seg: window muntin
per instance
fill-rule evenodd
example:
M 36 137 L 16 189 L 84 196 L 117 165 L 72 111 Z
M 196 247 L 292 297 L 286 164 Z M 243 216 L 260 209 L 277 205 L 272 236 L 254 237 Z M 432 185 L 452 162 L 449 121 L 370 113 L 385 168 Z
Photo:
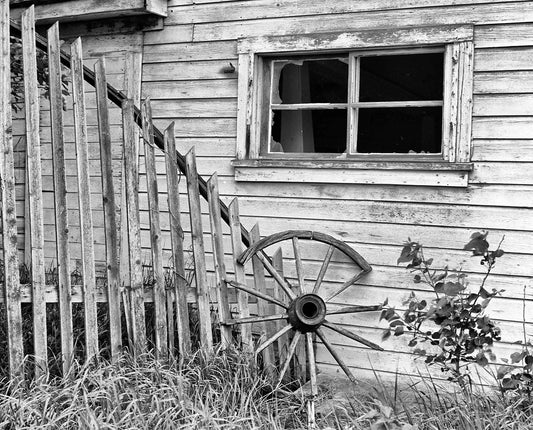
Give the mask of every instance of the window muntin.
M 335 157 L 345 153 L 349 156 L 376 154 L 428 154 L 441 157 L 442 151 L 442 123 L 444 75 L 444 48 L 368 51 L 353 52 L 329 57 L 294 57 L 290 59 L 270 58 L 263 59 L 270 84 L 268 104 L 262 104 L 262 109 L 268 109 L 269 115 L 260 115 L 269 122 L 265 128 L 268 133 L 267 142 L 262 144 L 261 156 L 274 156 L 289 152 L 293 156 L 315 154 L 330 154 Z

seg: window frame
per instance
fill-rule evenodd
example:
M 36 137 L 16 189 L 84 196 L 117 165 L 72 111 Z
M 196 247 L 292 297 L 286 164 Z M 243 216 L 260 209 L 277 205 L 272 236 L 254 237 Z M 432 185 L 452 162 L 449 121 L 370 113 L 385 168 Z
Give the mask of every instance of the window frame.
M 389 170 L 405 170 L 402 165 L 410 169 L 417 167 L 421 170 L 456 171 L 466 172 L 472 169 L 470 161 L 473 83 L 473 39 L 474 31 L 472 25 L 446 25 L 442 26 L 315 34 L 291 36 L 269 36 L 238 39 L 239 70 L 236 159 L 233 165 L 237 168 L 267 166 L 272 169 L 276 166 L 297 166 L 300 159 L 300 165 L 310 167 L 306 160 L 314 160 L 316 168 L 321 165 L 332 167 L 337 160 L 339 168 L 368 169 L 368 164 L 377 170 L 380 165 Z M 279 56 L 283 58 L 293 55 L 327 55 L 357 51 L 374 51 L 415 52 L 415 50 L 444 48 L 444 87 L 442 154 L 349 154 L 312 154 L 278 153 L 261 154 L 261 138 L 269 135 L 267 112 L 263 109 L 265 97 L 269 97 L 270 85 L 262 84 L 271 77 L 265 71 L 263 59 Z

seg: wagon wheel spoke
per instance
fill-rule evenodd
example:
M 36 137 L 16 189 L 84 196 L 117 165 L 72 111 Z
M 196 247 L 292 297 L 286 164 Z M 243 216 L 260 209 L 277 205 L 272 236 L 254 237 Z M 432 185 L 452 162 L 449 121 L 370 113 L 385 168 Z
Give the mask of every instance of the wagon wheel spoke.
M 316 362 L 314 350 L 313 340 L 313 336 L 311 332 L 306 333 L 307 346 L 307 350 L 309 365 L 310 375 L 311 389 L 311 393 L 314 399 L 318 394 L 317 378 L 316 367 Z
M 333 254 L 335 249 L 331 244 L 328 248 L 326 255 L 321 267 L 315 284 L 312 291 L 313 294 L 316 294 L 318 291 L 324 278 L 326 272 L 331 260 Z
M 334 298 L 343 292 L 348 288 L 354 284 L 360 279 L 364 276 L 370 272 L 363 270 L 357 274 L 342 285 L 339 290 L 338 290 L 325 300 L 327 304 L 329 302 Z
M 286 359 L 279 374 L 278 381 L 277 385 L 279 386 L 282 383 L 284 376 L 288 369 L 293 356 L 294 356 L 298 342 L 301 336 L 301 332 L 296 330 L 293 338 L 290 344 Z
M 383 351 L 383 348 L 376 344 L 356 334 L 351 331 L 340 326 L 336 324 L 331 323 L 327 321 L 324 321 L 323 325 L 326 327 L 353 340 L 365 345 L 375 350 Z
M 345 373 L 352 383 L 357 383 L 355 378 L 347 366 L 333 347 L 331 343 L 328 341 L 323 332 L 319 327 L 316 332 L 319 337 L 330 353 Z
M 260 353 L 265 349 L 271 345 L 279 338 L 283 335 L 293 329 L 291 325 L 287 325 L 281 329 L 268 339 L 264 341 L 261 345 L 258 346 L 255 353 L 256 356 Z
M 286 319 L 288 314 L 273 314 L 275 315 L 259 316 L 253 316 L 234 319 L 228 320 L 224 323 L 229 325 L 236 324 L 257 323 L 271 321 Z
M 306 291 L 304 283 L 304 273 L 299 243 L 299 239 L 297 237 L 293 237 L 292 240 L 294 253 L 295 263 L 298 281 L 301 293 L 305 293 Z
M 327 315 L 342 314 L 353 313 L 357 313 L 377 311 L 381 310 L 384 307 L 381 305 L 363 306 L 359 306 L 355 306 L 341 307 L 341 308 L 329 310 L 327 311 Z
M 316 361 L 314 351 L 313 340 L 313 336 L 311 332 L 306 333 L 307 355 L 309 363 L 310 380 L 311 390 L 311 397 L 308 401 L 308 428 L 312 428 L 316 425 L 315 406 L 315 401 L 318 395 L 317 377 L 316 368 Z
M 258 252 L 256 255 L 259 259 L 266 269 L 285 292 L 291 300 L 295 300 L 296 296 L 292 290 L 292 286 L 289 283 L 274 267 L 267 257 L 262 252 Z
M 288 306 L 284 303 L 268 295 L 264 294 L 236 281 L 228 280 L 227 283 L 235 288 L 246 292 L 257 297 L 279 306 L 285 309 L 288 309 Z

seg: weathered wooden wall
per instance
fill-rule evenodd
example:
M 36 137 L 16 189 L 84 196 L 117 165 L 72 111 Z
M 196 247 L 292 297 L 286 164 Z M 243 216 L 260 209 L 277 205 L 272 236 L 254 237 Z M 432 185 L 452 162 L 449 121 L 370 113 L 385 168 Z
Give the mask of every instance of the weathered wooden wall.
M 92 68 L 98 58 L 105 56 L 109 83 L 120 90 L 125 90 L 125 82 L 130 74 L 136 82 L 133 89 L 140 97 L 140 76 L 142 45 L 142 32 L 124 34 L 84 36 L 83 42 L 85 65 Z M 95 254 L 105 272 L 105 236 L 103 214 L 102 189 L 95 89 L 86 84 L 85 88 L 87 109 L 87 119 L 90 162 L 92 166 L 90 173 L 91 181 L 91 205 L 93 210 Z M 56 264 L 53 185 L 50 116 L 49 99 L 41 97 L 40 117 L 43 169 L 43 193 L 45 238 L 45 255 L 48 265 L 47 269 L 55 268 Z M 69 231 L 71 243 L 79 245 L 71 245 L 71 270 L 79 269 L 80 265 L 79 260 L 81 256 L 79 208 L 76 177 L 76 152 L 74 140 L 74 121 L 72 107 L 72 95 L 63 98 L 67 109 L 64 113 L 66 157 L 66 165 L 69 217 L 70 226 Z M 27 233 L 23 215 L 25 211 L 25 156 L 24 115 L 23 111 L 18 113 L 14 123 L 17 186 L 19 247 L 21 254 L 25 253 Z M 115 189 L 121 190 L 122 125 L 121 110 L 109 103 L 114 163 Z M 64 25 L 65 31 L 60 36 L 65 41 L 61 48 L 69 52 L 69 40 L 78 34 L 71 26 Z M 136 67 L 126 67 L 128 54 L 134 54 L 134 60 L 138 63 Z M 71 85 L 68 90 L 72 93 Z
M 531 246 L 533 215 L 533 3 L 526 1 L 378 0 L 321 2 L 316 0 L 292 1 L 264 0 L 232 1 L 198 0 L 169 0 L 169 15 L 162 30 L 145 33 L 143 61 L 143 94 L 151 97 L 156 124 L 162 126 L 175 120 L 178 147 L 182 152 L 195 144 L 200 172 L 206 175 L 218 170 L 222 198 L 239 195 L 244 224 L 249 227 L 258 220 L 264 235 L 291 228 L 311 229 L 325 232 L 346 240 L 373 265 L 374 270 L 361 287 L 347 291 L 340 299 L 350 303 L 373 304 L 388 298 L 398 304 L 413 286 L 410 273 L 395 264 L 403 242 L 408 236 L 425 244 L 438 265 L 461 266 L 470 272 L 473 286 L 484 269 L 461 249 L 471 233 L 481 229 L 489 229 L 491 242 L 495 244 L 505 235 L 503 247 L 507 253 L 498 266 L 488 286 L 506 289 L 504 297 L 495 300 L 490 313 L 501 322 L 505 340 L 511 343 L 521 338 L 523 285 L 527 285 L 526 319 L 533 316 L 532 294 L 533 250 Z M 235 182 L 231 162 L 235 155 L 237 94 L 237 74 L 223 73 L 223 68 L 231 63 L 237 67 L 236 38 L 266 35 L 293 35 L 306 33 L 464 23 L 475 24 L 475 63 L 473 137 L 474 170 L 470 175 L 468 188 L 455 188 L 387 185 L 251 182 Z M 413 374 L 415 370 L 411 359 L 405 359 L 406 341 L 400 338 L 386 341 L 384 353 L 373 352 L 337 337 L 344 359 L 362 374 L 368 374 L 371 368 L 387 372 L 404 371 Z M 376 314 L 343 320 L 375 341 L 380 339 Z M 335 370 L 328 352 L 319 347 L 317 355 L 323 370 Z M 318 252 L 306 260 L 316 268 L 323 253 Z
M 490 230 L 489 240 L 495 245 L 504 234 L 505 253 L 487 287 L 505 288 L 504 297 L 494 300 L 490 314 L 500 321 L 506 344 L 503 349 L 512 350 L 511 343 L 522 338 L 522 308 L 530 322 L 532 316 L 533 234 L 533 3 L 529 1 L 443 0 L 340 0 L 333 2 L 313 0 L 249 0 L 245 1 L 169 0 L 168 15 L 161 30 L 126 35 L 86 37 L 87 57 L 109 53 L 109 68 L 115 71 L 117 82 L 110 81 L 121 89 L 124 53 L 140 49 L 142 36 L 142 94 L 151 98 L 155 123 L 161 130 L 174 120 L 178 149 L 184 153 L 195 145 L 200 175 L 209 175 L 218 171 L 221 196 L 227 202 L 234 194 L 239 196 L 243 224 L 249 228 L 258 221 L 263 236 L 287 229 L 311 229 L 331 234 L 348 242 L 370 262 L 374 269 L 361 286 L 347 291 L 338 299 L 351 304 L 375 304 L 387 298 L 398 305 L 413 286 L 410 273 L 395 264 L 403 242 L 408 236 L 425 244 L 437 266 L 463 267 L 470 273 L 472 286 L 481 278 L 484 269 L 461 249 L 471 233 L 483 229 Z M 475 58 L 473 144 L 474 169 L 465 188 L 362 184 L 235 182 L 231 161 L 235 158 L 237 116 L 237 74 L 222 71 L 231 63 L 237 67 L 237 38 L 264 35 L 292 35 L 308 33 L 432 25 L 440 24 L 475 24 Z M 373 368 L 388 375 L 398 371 L 417 374 L 404 339 L 396 338 L 383 343 L 386 351 L 377 353 L 338 337 L 333 337 L 346 362 L 362 375 L 370 375 Z M 370 339 L 379 342 L 378 315 L 368 315 L 341 320 Z M 141 180 L 141 218 L 146 261 L 150 261 L 147 201 L 145 181 Z M 337 370 L 327 352 L 320 346 L 316 354 L 322 370 Z M 306 264 L 318 269 L 324 249 L 303 256 Z M 169 221 L 162 220 L 164 248 L 170 249 Z M 181 180 L 182 208 L 188 210 L 184 179 Z M 225 228 L 225 247 L 230 262 L 230 231 Z M 101 214 L 101 200 L 95 199 L 95 224 Z M 203 203 L 203 226 L 208 229 L 207 205 Z M 158 167 L 164 173 L 164 158 L 158 158 Z M 162 211 L 167 207 L 166 195 L 161 195 Z M 335 268 L 342 274 L 347 268 L 338 263 Z M 159 191 L 167 193 L 163 180 Z M 95 179 L 95 194 L 100 189 Z M 525 284 L 527 301 L 523 302 Z

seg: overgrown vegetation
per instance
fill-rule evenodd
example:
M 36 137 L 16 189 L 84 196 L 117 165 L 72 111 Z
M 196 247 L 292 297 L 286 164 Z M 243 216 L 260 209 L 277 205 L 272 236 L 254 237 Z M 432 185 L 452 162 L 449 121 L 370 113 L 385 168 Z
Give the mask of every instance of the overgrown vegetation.
M 491 300 L 503 291 L 494 289 L 490 292 L 485 289 L 486 281 L 496 264 L 496 260 L 504 254 L 499 244 L 496 250 L 490 251 L 487 239 L 487 233 L 477 233 L 473 234 L 463 249 L 471 251 L 473 256 L 481 257 L 480 264 L 486 266 L 486 272 L 479 286 L 473 290 L 468 286 L 467 275 L 462 271 L 438 270 L 432 269 L 433 259 L 425 256 L 423 247 L 420 243 L 409 240 L 403 248 L 397 263 L 408 263 L 407 268 L 414 274 L 413 283 L 424 284 L 434 292 L 434 298 L 430 302 L 420 299 L 413 291 L 403 303 L 406 308 L 401 316 L 393 307 L 384 307 L 381 317 L 389 322 L 390 329 L 385 332 L 383 338 L 387 338 L 393 333 L 398 336 L 408 332 L 412 335 L 409 346 L 414 348 L 414 353 L 425 357 L 425 362 L 429 365 L 439 365 L 442 371 L 448 374 L 448 379 L 457 382 L 463 389 L 471 386 L 468 364 L 474 362 L 483 367 L 496 360 L 492 347 L 495 341 L 501 340 L 500 330 L 485 312 Z
M 301 391 L 291 392 L 282 388 L 273 388 L 267 376 L 256 367 L 250 357 L 234 349 L 209 355 L 199 352 L 183 362 L 162 362 L 147 354 L 136 361 L 126 354 L 114 365 L 104 361 L 75 368 L 66 378 L 31 381 L 28 385 L 0 382 L 0 430 L 74 428 L 116 429 L 263 429 L 267 430 L 302 429 L 307 427 L 306 398 Z M 370 389 L 349 394 L 343 400 L 331 399 L 332 393 L 321 386 L 317 403 L 317 429 L 382 430 L 479 430 L 530 429 L 531 406 L 507 397 L 498 397 L 489 392 L 466 396 L 464 392 L 449 392 L 428 379 L 403 388 L 386 386 L 376 375 L 377 380 Z
M 52 353 L 50 358 L 51 378 L 23 383 L 7 382 L 7 348 L 4 321 L 5 310 L 0 306 L 0 429 L 97 428 L 110 429 L 150 428 L 221 429 L 301 429 L 307 426 L 307 398 L 302 390 L 292 391 L 297 384 L 277 388 L 251 357 L 236 349 L 207 354 L 201 350 L 186 359 L 163 362 L 148 354 L 136 360 L 126 353 L 116 362 L 110 363 L 105 348 L 108 343 L 108 317 L 105 305 L 99 307 L 100 345 L 104 346 L 99 362 L 80 365 L 84 358 L 83 306 L 76 303 L 73 310 L 77 363 L 71 374 L 60 377 L 60 361 Z M 533 353 L 533 346 L 525 334 L 522 344 L 495 372 L 501 391 L 472 389 L 468 367 L 474 363 L 484 366 L 497 361 L 492 349 L 494 342 L 500 340 L 500 331 L 487 313 L 487 305 L 501 290 L 486 291 L 486 282 L 499 258 L 505 254 L 499 246 L 491 251 L 486 233 L 475 233 L 465 248 L 485 266 L 485 274 L 473 291 L 465 272 L 446 269 L 440 271 L 433 268 L 433 260 L 425 256 L 423 245 L 410 239 L 403 248 L 397 264 L 406 263 L 415 283 L 430 287 L 436 297 L 428 302 L 412 293 L 404 303 L 405 309 L 400 312 L 386 304 L 382 314 L 389 324 L 385 336 L 411 334 L 409 344 L 429 365 L 440 366 L 461 389 L 455 390 L 453 385 L 441 385 L 427 376 L 403 385 L 397 381 L 393 386 L 384 384 L 376 372 L 376 381 L 367 388 L 334 400 L 330 387 L 320 385 L 317 403 L 317 429 L 423 430 L 447 429 L 490 430 L 530 428 Z M 48 340 L 50 351 L 60 351 L 58 305 L 48 304 Z M 31 355 L 31 305 L 23 303 L 25 352 Z M 197 312 L 190 308 L 191 333 L 197 339 Z M 152 308 L 147 304 L 147 336 L 153 336 Z M 21 282 L 28 282 L 31 278 L 27 267 L 21 266 Z M 54 268 L 48 268 L 47 283 L 57 283 Z M 148 266 L 143 280 L 147 287 L 154 281 Z M 75 271 L 72 275 L 73 284 L 81 283 L 80 274 Z M 214 339 L 220 338 L 214 323 Z M 32 367 L 28 360 L 28 375 Z
M 22 40 L 14 36 L 10 36 L 11 76 L 11 103 L 14 110 L 17 111 L 23 108 L 24 100 L 24 76 L 23 67 Z M 48 57 L 47 53 L 39 49 L 36 50 L 37 78 L 39 87 L 43 90 L 42 95 L 47 98 L 49 97 L 49 80 Z M 61 79 L 62 81 L 62 93 L 64 97 L 69 95 L 70 74 L 67 68 L 62 67 Z M 65 97 L 63 101 L 65 104 Z

